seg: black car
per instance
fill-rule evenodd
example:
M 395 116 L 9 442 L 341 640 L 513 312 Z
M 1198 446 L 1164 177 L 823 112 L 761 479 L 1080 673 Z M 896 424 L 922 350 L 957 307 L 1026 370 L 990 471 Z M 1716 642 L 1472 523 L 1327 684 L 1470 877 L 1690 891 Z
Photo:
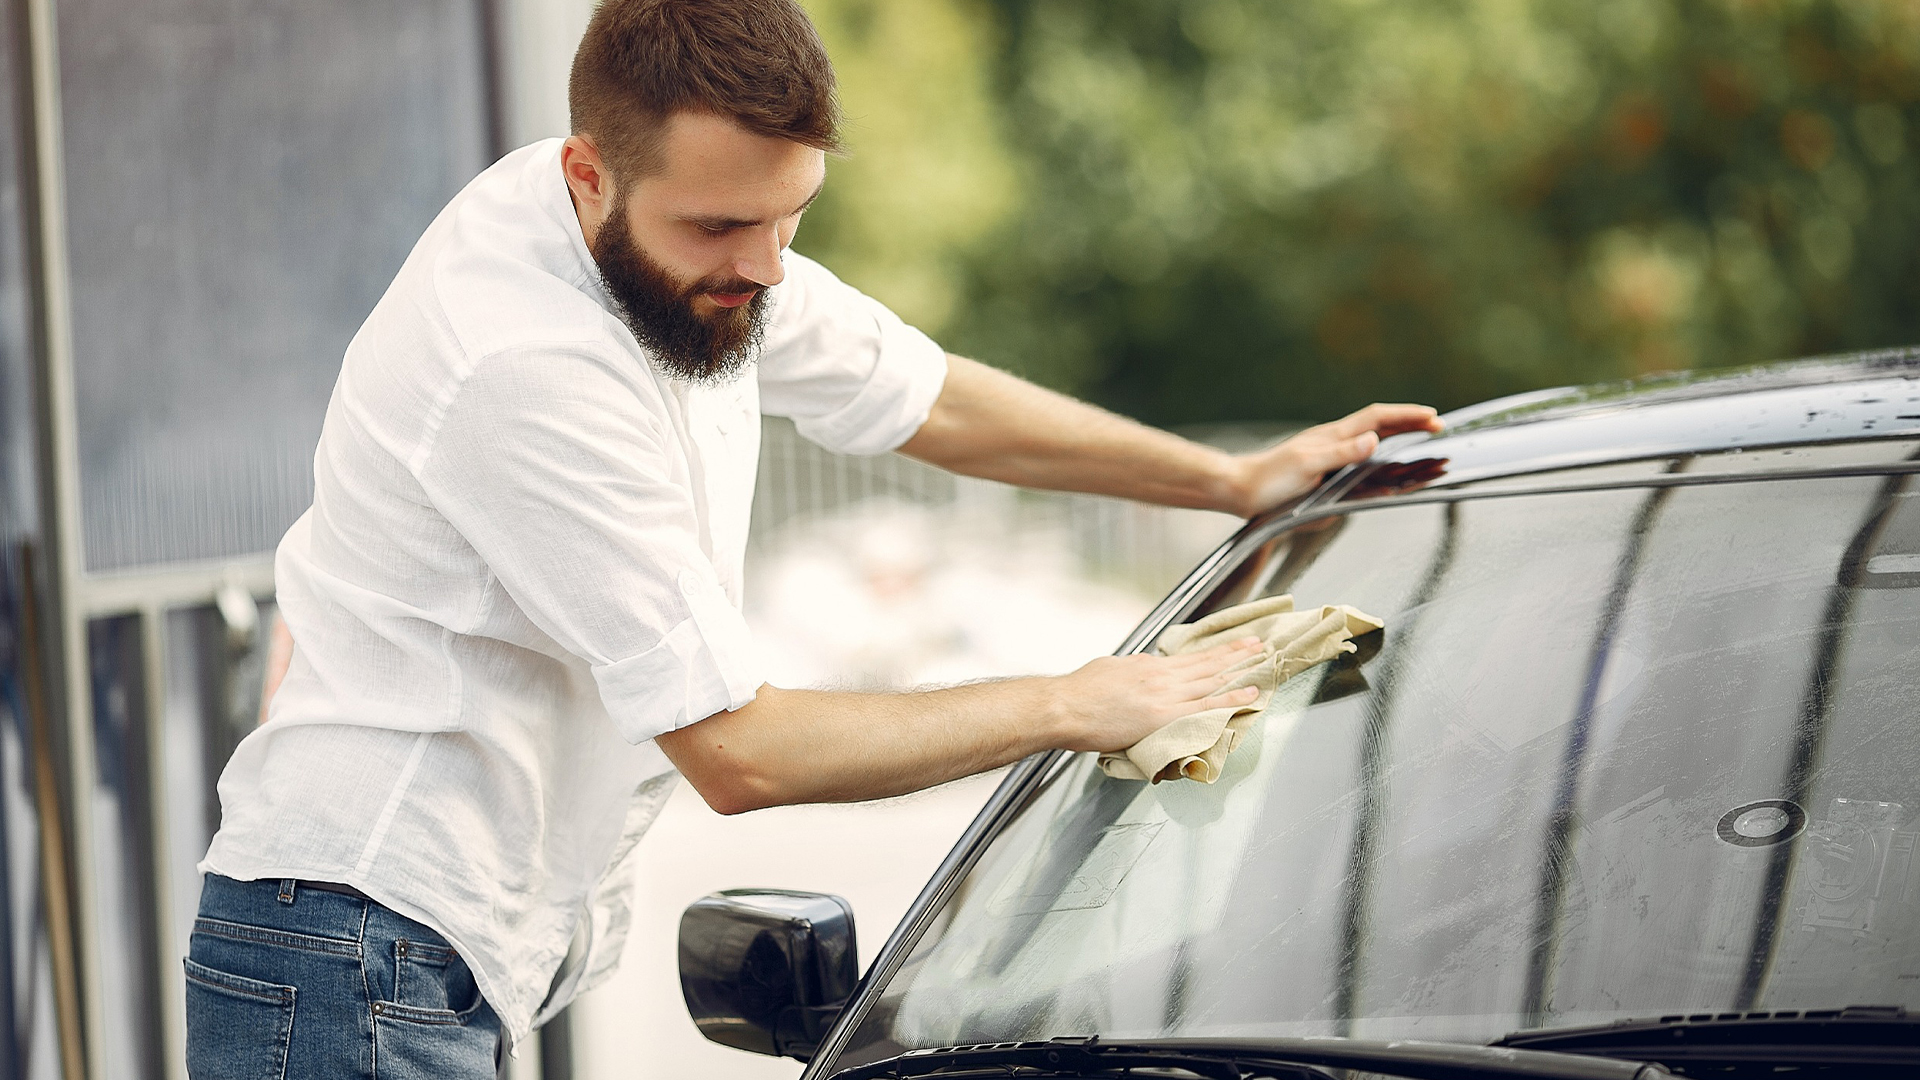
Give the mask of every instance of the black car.
M 1121 647 L 1144 650 L 1164 627 L 1257 597 L 1291 592 L 1301 604 L 1349 603 L 1386 621 L 1355 653 L 1287 682 L 1216 785 L 1109 780 L 1090 754 L 1044 754 L 1013 769 L 856 986 L 851 914 L 837 898 L 762 890 L 721 893 L 690 907 L 681 927 L 682 984 L 696 1021 L 717 1042 L 807 1060 L 808 1079 L 925 1076 L 1531 1076 L 1920 1075 L 1920 358 L 1915 350 L 1518 396 L 1452 414 L 1445 435 L 1400 437 L 1293 506 L 1253 522 L 1196 568 Z

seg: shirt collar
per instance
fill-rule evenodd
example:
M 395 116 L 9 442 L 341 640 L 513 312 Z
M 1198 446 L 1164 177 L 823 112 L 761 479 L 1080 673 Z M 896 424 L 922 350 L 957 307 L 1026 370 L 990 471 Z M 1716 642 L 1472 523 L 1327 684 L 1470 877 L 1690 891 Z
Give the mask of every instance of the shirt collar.
M 567 275 L 574 284 L 590 294 L 605 307 L 609 305 L 597 267 L 585 238 L 562 171 L 560 153 L 564 139 L 551 137 L 538 147 L 528 164 L 528 175 L 538 207 L 565 234 L 574 257 L 574 264 Z

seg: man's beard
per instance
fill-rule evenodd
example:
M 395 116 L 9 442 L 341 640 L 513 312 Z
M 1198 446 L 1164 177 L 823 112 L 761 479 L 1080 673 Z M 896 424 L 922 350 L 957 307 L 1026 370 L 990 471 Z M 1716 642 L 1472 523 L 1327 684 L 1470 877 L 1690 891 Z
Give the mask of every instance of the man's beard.
M 620 316 L 637 339 L 674 378 L 711 385 L 733 381 L 756 357 L 764 334 L 766 288 L 734 276 L 710 277 L 684 287 L 635 243 L 624 213 L 616 213 L 601 227 L 591 251 L 603 282 Z M 720 308 L 712 316 L 702 316 L 693 307 L 699 296 L 714 293 L 754 293 L 752 300 L 735 308 Z

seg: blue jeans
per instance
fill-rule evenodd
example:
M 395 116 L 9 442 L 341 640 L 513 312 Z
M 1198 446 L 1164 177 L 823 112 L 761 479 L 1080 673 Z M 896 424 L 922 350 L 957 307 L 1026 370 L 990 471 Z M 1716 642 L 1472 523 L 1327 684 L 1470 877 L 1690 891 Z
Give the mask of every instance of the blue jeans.
M 500 1046 L 500 1021 L 480 995 L 467 965 L 441 935 L 374 902 L 277 880 L 243 882 L 208 874 L 185 962 L 188 1074 L 195 1080 L 289 1080 L 469 1078 L 495 1080 Z

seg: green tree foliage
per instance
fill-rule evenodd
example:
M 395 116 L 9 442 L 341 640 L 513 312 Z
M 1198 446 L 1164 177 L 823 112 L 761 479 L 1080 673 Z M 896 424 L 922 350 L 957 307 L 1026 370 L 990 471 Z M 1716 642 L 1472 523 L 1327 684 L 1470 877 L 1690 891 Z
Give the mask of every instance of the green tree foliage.
M 810 0 L 811 13 L 835 61 L 851 154 L 829 162 L 830 183 L 806 219 L 797 247 L 887 303 L 910 322 L 938 335 L 953 325 L 974 260 L 1005 241 L 1001 233 L 1019 204 L 1014 151 L 1000 135 L 1001 105 L 994 93 L 995 25 L 984 10 L 953 0 Z
M 1427 400 L 1446 407 L 1530 387 L 1920 340 L 1920 5 L 1908 0 L 1558 0 L 975 0 L 819 0 L 823 29 L 871 20 L 910 29 L 917 9 L 963 17 L 968 32 L 927 97 L 970 117 L 946 152 L 974 162 L 992 197 L 976 200 L 970 228 L 939 231 L 924 257 L 888 248 L 891 229 L 851 232 L 858 204 L 834 203 L 822 242 L 849 257 L 850 279 L 888 299 L 889 281 L 856 268 L 933 259 L 947 292 L 931 325 L 949 345 L 1160 423 L 1321 417 L 1375 398 Z M 945 133 L 938 118 L 891 127 L 899 140 L 940 146 Z M 908 102 L 915 71 L 901 69 L 880 96 Z M 858 44 L 828 32 L 844 70 Z M 869 152 L 856 126 L 854 163 Z M 850 84 L 850 112 L 865 106 Z

